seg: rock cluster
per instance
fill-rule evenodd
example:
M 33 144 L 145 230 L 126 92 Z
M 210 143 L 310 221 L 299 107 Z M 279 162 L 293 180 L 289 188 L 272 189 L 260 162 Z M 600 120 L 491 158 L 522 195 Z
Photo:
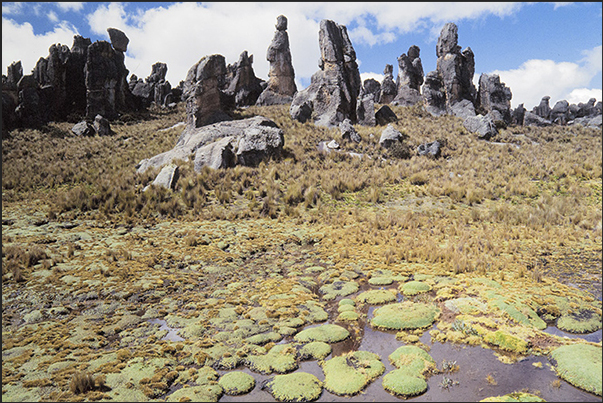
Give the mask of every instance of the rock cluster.
M 312 76 L 310 86 L 296 93 L 291 103 L 290 114 L 293 119 L 304 122 L 311 118 L 316 125 L 329 127 L 336 126 L 348 117 L 354 124 L 357 120 L 356 113 L 356 105 L 361 86 L 361 81 L 354 49 L 348 35 L 346 27 L 329 20 L 322 20 L 320 24 L 319 41 L 321 56 L 319 63 L 320 70 Z
M 134 96 L 137 97 L 142 107 L 149 107 L 153 102 L 157 105 L 162 106 L 167 106 L 174 102 L 180 101 L 180 97 L 182 92 L 180 88 L 172 88 L 170 83 L 166 79 L 167 70 L 168 70 L 167 64 L 160 62 L 156 62 L 152 67 L 151 74 L 145 79 L 140 79 L 135 75 L 131 75 L 129 83 L 129 88 Z
M 495 122 L 500 121 L 507 125 L 511 124 L 511 105 L 510 103 L 512 96 L 511 90 L 505 84 L 500 82 L 499 76 L 495 74 L 491 75 L 483 73 L 479 79 L 479 88 L 477 100 L 477 108 L 481 114 L 490 114 L 492 118 Z
M 423 69 L 420 57 L 420 50 L 418 46 L 413 45 L 408 49 L 408 54 L 404 53 L 398 58 L 399 72 L 396 83 L 397 87 L 397 94 L 393 102 L 403 106 L 412 106 L 422 101 L 420 90 L 424 80 L 424 76 Z
M 292 63 L 287 30 L 287 19 L 283 14 L 277 17 L 276 31 L 272 41 L 267 51 L 266 59 L 270 62 L 270 66 L 267 85 L 257 101 L 257 105 L 267 105 L 286 104 L 291 102 L 292 98 L 297 91 L 297 87 L 294 80 L 295 75 Z
M 538 106 L 536 106 L 530 111 L 526 111 L 522 104 L 512 112 L 514 123 L 518 125 L 535 126 L 549 126 L 553 124 L 564 125 L 578 124 L 590 127 L 602 127 L 602 115 L 603 105 L 601 101 L 597 102 L 595 98 L 591 98 L 587 103 L 571 104 L 566 100 L 557 101 L 551 109 L 549 102 L 551 96 L 544 96 L 541 100 Z
M 397 87 L 393 79 L 393 65 L 386 64 L 383 74 L 384 74 L 384 78 L 381 84 L 380 90 L 379 103 L 385 104 L 389 104 L 393 101 L 397 94 Z
M 248 55 L 248 51 L 243 51 L 240 55 L 238 62 L 227 66 L 228 75 L 226 79 L 229 83 L 225 93 L 234 96 L 235 102 L 235 106 L 239 107 L 250 106 L 255 104 L 264 89 L 265 85 L 265 81 L 256 77 L 252 66 L 253 62 L 253 55 Z

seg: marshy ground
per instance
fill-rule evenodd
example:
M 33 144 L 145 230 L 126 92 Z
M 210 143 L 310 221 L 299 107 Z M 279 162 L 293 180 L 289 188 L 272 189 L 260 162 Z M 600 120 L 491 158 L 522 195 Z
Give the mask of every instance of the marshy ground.
M 171 110 L 153 110 L 144 116 L 123 116 L 109 137 L 77 137 L 69 131 L 73 123 L 51 123 L 42 130 L 16 130 L 3 140 L 2 181 L 2 401 L 165 401 L 259 401 L 317 399 L 321 401 L 396 401 L 406 397 L 419 401 L 474 401 L 515 392 L 531 393 L 549 401 L 601 401 L 601 242 L 602 130 L 579 127 L 509 127 L 490 142 L 478 140 L 463 128 L 461 119 L 449 116 L 434 118 L 415 108 L 392 107 L 400 119 L 393 126 L 408 136 L 405 147 L 384 151 L 377 144 L 383 128 L 355 127 L 363 140 L 358 144 L 341 141 L 339 131 L 290 120 L 287 107 L 252 107 L 238 112 L 240 118 L 260 114 L 274 120 L 285 133 L 285 152 L 281 159 L 249 167 L 195 173 L 190 162 L 180 162 L 180 175 L 174 191 L 154 187 L 141 191 L 159 171 L 136 174 L 135 165 L 141 160 L 172 148 L 183 128 L 184 106 Z M 442 158 L 399 158 L 420 144 L 438 139 L 444 144 Z M 429 354 L 430 360 L 393 354 L 402 346 L 416 346 Z M 335 139 L 342 145 L 342 152 L 318 153 L 317 143 Z M 286 373 L 294 373 L 308 396 L 301 394 Z M 320 327 L 314 340 L 301 332 Z M 569 351 L 576 363 L 564 359 L 565 347 L 579 349 Z M 574 368 L 594 368 L 580 374 Z

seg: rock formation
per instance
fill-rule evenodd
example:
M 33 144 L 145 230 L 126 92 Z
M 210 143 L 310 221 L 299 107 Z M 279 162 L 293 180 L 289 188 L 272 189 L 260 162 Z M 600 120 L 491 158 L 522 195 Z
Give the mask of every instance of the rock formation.
M 506 125 L 511 124 L 511 102 L 512 95 L 511 91 L 505 84 L 500 82 L 499 76 L 495 74 L 491 75 L 481 73 L 479 80 L 479 89 L 477 101 L 477 108 L 480 114 L 490 114 L 495 122 L 502 121 Z
M 422 156 L 426 156 L 434 158 L 439 158 L 441 154 L 441 143 L 437 140 L 437 141 L 420 144 L 417 148 L 417 155 Z
M 551 111 L 550 105 L 549 104 L 550 96 L 544 96 L 541 100 L 539 105 L 537 106 L 532 109 L 532 113 L 544 119 L 549 119 Z
M 306 89 L 297 92 L 292 101 L 290 111 L 291 117 L 300 121 L 304 118 L 301 110 L 311 108 L 315 124 L 328 127 L 337 125 L 348 117 L 353 122 L 357 122 L 356 113 L 356 105 L 361 86 L 361 81 L 354 49 L 348 35 L 346 27 L 329 20 L 322 20 L 320 24 L 319 39 L 321 54 L 319 65 L 320 69 L 311 77 L 311 83 Z
M 386 128 L 382 132 L 379 142 L 380 146 L 384 148 L 389 148 L 393 147 L 395 143 L 402 142 L 408 137 L 392 127 L 389 123 Z
M 272 41 L 267 51 L 266 59 L 270 62 L 270 66 L 267 85 L 257 101 L 257 105 L 270 105 L 291 103 L 292 98 L 297 91 L 297 87 L 294 80 L 295 76 L 291 57 L 287 27 L 287 19 L 283 14 L 277 17 L 276 31 Z
M 376 122 L 375 112 L 374 107 L 374 94 L 366 94 L 362 88 L 357 101 L 357 106 L 356 113 L 358 125 L 359 124 L 366 126 L 375 126 Z M 374 79 L 374 81 L 378 84 Z
M 127 52 L 127 46 L 129 42 L 129 38 L 125 34 L 125 33 L 115 28 L 106 28 L 110 38 L 111 44 L 115 50 L 122 52 Z
M 522 102 L 519 106 L 512 111 L 511 122 L 512 124 L 522 126 L 524 123 L 524 119 L 526 111 L 526 110 L 523 103 Z
M 363 88 L 364 97 L 370 96 L 375 104 L 379 102 L 381 88 L 381 84 L 375 79 L 370 78 L 365 80 L 364 79 Z
M 380 92 L 379 103 L 384 104 L 388 104 L 393 101 L 397 94 L 397 87 L 393 79 L 393 66 L 387 63 L 384 70 L 384 78 L 381 84 L 380 88 Z
M 425 83 L 423 87 L 423 101 L 425 110 L 433 116 L 437 117 L 447 113 L 446 102 L 446 93 L 444 87 L 444 82 L 438 70 L 427 73 L 425 77 Z
M 403 106 L 411 106 L 422 101 L 420 90 L 424 80 L 424 76 L 423 69 L 420 57 L 420 50 L 418 46 L 412 45 L 408 51 L 408 56 L 405 52 L 398 58 L 399 72 L 396 83 L 397 87 L 397 94 L 393 102 Z
M 253 55 L 249 56 L 247 51 L 243 51 L 240 56 L 238 62 L 227 67 L 227 70 L 231 70 L 234 74 L 234 76 L 230 81 L 226 91 L 228 93 L 235 97 L 235 104 L 237 107 L 250 106 L 255 104 L 263 90 L 262 83 L 264 81 L 256 77 L 252 67 L 253 59 Z
M 130 81 L 128 85 L 133 95 L 139 99 L 141 106 L 146 107 L 150 106 L 153 101 L 156 105 L 163 106 L 167 104 L 166 99 L 172 88 L 169 82 L 165 79 L 168 69 L 167 64 L 158 61 L 157 63 L 153 64 L 151 73 L 145 80 L 139 79 L 134 75 L 131 76 Z
M 397 122 L 398 119 L 396 115 L 391 109 L 389 106 L 383 104 L 375 114 L 376 124 L 379 125 L 385 125 L 389 123 Z
M 554 123 L 561 125 L 565 125 L 569 119 L 569 114 L 570 106 L 568 100 L 561 100 L 556 102 L 550 113 L 550 120 Z
M 470 116 L 465 119 L 463 123 L 464 127 L 471 133 L 476 133 L 479 139 L 489 140 L 493 137 L 498 134 L 493 118 L 490 114 L 484 115 L 480 114 L 476 116 Z
M 186 79 L 183 85 L 183 96 L 186 101 L 187 121 L 187 125 L 192 128 L 197 128 L 206 125 L 218 122 L 233 119 L 230 115 L 235 106 L 235 97 L 227 92 L 226 71 L 225 57 L 221 55 L 215 54 L 216 55 L 205 56 L 189 69 Z
M 194 153 L 194 170 L 198 172 L 206 165 L 216 169 L 231 167 L 237 165 L 254 166 L 266 158 L 276 157 L 281 153 L 284 143 L 283 131 L 271 120 L 261 116 L 246 119 L 217 123 L 197 128 L 187 127 L 173 149 L 148 159 L 142 160 L 137 166 L 137 171 L 141 173 L 152 167 L 161 167 L 179 159 L 186 161 Z
M 361 140 L 361 137 L 356 131 L 349 119 L 345 119 L 344 121 L 339 124 L 339 127 L 342 139 L 352 141 L 358 144 Z
M 441 31 L 436 48 L 437 62 L 437 70 L 441 75 L 446 93 L 447 106 L 450 108 L 455 104 L 463 100 L 469 100 L 475 107 L 476 97 L 476 89 L 472 82 L 475 69 L 474 55 L 471 49 L 468 47 L 461 52 L 461 48 L 458 44 L 458 27 L 453 23 L 446 23 Z

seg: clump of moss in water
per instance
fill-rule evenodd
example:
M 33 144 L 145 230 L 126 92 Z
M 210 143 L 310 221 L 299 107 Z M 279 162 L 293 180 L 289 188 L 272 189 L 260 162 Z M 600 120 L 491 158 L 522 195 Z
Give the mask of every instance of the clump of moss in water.
M 346 296 L 354 293 L 358 291 L 359 287 L 358 283 L 354 281 L 345 281 L 337 280 L 330 284 L 323 285 L 319 290 L 324 300 L 332 300 L 339 296 Z
M 332 349 L 330 345 L 324 342 L 319 341 L 315 341 L 302 345 L 298 350 L 299 359 L 304 360 L 310 359 L 319 360 L 323 360 L 331 353 Z
M 303 372 L 297 372 L 292 374 L 278 375 L 268 382 L 265 387 L 277 401 L 295 402 L 300 402 L 313 401 L 319 398 L 322 392 L 322 382 L 315 376 L 311 374 Z
M 197 386 L 192 386 L 185 388 L 178 389 L 167 397 L 167 401 L 172 401 L 176 402 L 185 401 L 198 401 L 217 402 L 224 393 L 222 386 L 216 381 L 218 378 L 218 373 L 210 367 L 204 366 L 199 369 L 196 379 Z M 119 397 L 125 401 L 130 400 L 123 396 Z
M 562 315 L 557 321 L 557 327 L 562 330 L 573 333 L 590 333 L 595 331 L 601 329 L 601 316 L 590 310 L 583 309 L 577 312 Z
M 430 291 L 431 291 L 432 287 L 430 285 L 420 281 L 410 281 L 403 284 L 399 287 L 400 292 L 407 296 L 413 296 Z
M 315 322 L 325 322 L 328 318 L 328 313 L 324 310 L 322 305 L 314 301 L 310 300 L 303 304 L 297 305 L 300 310 L 300 314 L 304 319 L 306 321 L 310 323 Z
M 369 284 L 379 286 L 385 285 L 389 285 L 393 283 L 393 280 L 391 276 L 378 276 L 374 277 L 371 277 L 368 281 Z
M 508 333 L 501 330 L 489 333 L 484 336 L 484 341 L 488 343 L 499 347 L 504 350 L 516 353 L 525 353 L 528 347 L 528 343 L 520 338 L 512 335 Z
M 298 368 L 298 364 L 296 359 L 297 355 L 297 350 L 290 344 L 282 344 L 272 347 L 266 354 L 260 355 L 253 355 L 247 356 L 244 362 L 250 370 L 264 374 L 268 374 L 273 372 L 278 373 L 286 373 L 294 370 Z
M 366 351 L 355 351 L 344 355 L 335 357 L 321 363 L 322 369 L 325 374 L 324 387 L 330 392 L 338 395 L 347 396 L 351 396 L 356 394 L 363 390 L 368 384 L 382 374 L 385 370 L 385 366 L 381 361 L 377 354 Z
M 354 321 L 355 321 L 359 319 L 359 314 L 353 311 L 346 311 L 341 313 L 340 313 L 337 318 L 338 321 L 343 321 L 341 322 L 349 321 L 347 322 Z
M 547 326 L 545 323 L 530 306 L 519 302 L 514 302 L 507 298 L 495 293 L 488 293 L 489 299 L 488 303 L 492 306 L 497 308 L 502 311 L 507 313 L 511 318 L 520 324 L 527 326 L 533 327 L 539 330 L 544 330 Z
M 281 340 L 283 336 L 279 333 L 273 331 L 272 332 L 257 334 L 246 339 L 248 343 L 259 345 L 263 345 L 270 342 L 277 342 Z
M 516 392 L 500 396 L 490 397 L 480 400 L 480 402 L 545 402 L 545 400 L 535 395 L 523 392 Z
M 444 304 L 448 309 L 456 313 L 469 314 L 478 314 L 486 312 L 487 308 L 487 305 L 472 297 L 464 297 L 460 298 L 457 298 L 445 301 Z
M 424 393 L 427 389 L 427 384 L 425 380 L 425 374 L 435 369 L 436 365 L 432 357 L 424 350 L 415 346 L 403 346 L 390 353 L 389 360 L 397 369 L 390 372 L 384 376 L 382 383 L 383 388 L 390 393 L 398 396 L 409 397 L 418 395 Z
M 294 339 L 298 342 L 302 342 L 321 341 L 327 343 L 333 343 L 345 340 L 350 334 L 348 330 L 340 326 L 332 324 L 327 324 L 316 327 L 305 329 L 294 336 Z
M 600 396 L 602 395 L 602 352 L 601 347 L 588 344 L 574 344 L 559 347 L 550 353 L 551 358 L 556 361 L 556 371 L 559 376 L 568 382 L 577 387 Z
M 254 377 L 247 373 L 240 371 L 233 371 L 225 374 L 218 380 L 218 384 L 223 388 L 225 394 L 232 395 L 238 395 L 247 393 L 251 391 L 255 386 L 256 382 Z
M 405 302 L 386 305 L 375 310 L 374 313 L 374 318 L 370 320 L 371 325 L 379 329 L 401 330 L 423 328 L 431 325 L 436 319 L 440 313 L 440 309 L 431 304 L 415 303 L 408 301 L 403 301 Z
M 370 290 L 360 293 L 356 298 L 357 301 L 363 303 L 374 305 L 384 304 L 386 303 L 395 301 L 396 297 L 394 293 L 387 290 Z

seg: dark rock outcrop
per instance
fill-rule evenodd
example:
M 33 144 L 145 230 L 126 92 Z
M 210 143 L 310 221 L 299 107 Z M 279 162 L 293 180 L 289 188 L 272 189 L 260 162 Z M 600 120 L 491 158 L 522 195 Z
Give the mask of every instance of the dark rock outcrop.
M 524 125 L 524 119 L 526 111 L 526 110 L 523 103 L 522 102 L 519 106 L 512 111 L 511 123 L 515 125 L 520 125 L 518 126 Z
M 479 89 L 477 103 L 478 112 L 482 114 L 490 114 L 495 122 L 501 121 L 506 125 L 511 124 L 511 104 L 512 94 L 510 89 L 505 84 L 500 82 L 500 78 L 497 74 L 491 75 L 481 73 L 479 80 Z
M 126 52 L 128 43 L 129 43 L 129 39 L 126 34 L 118 29 L 114 28 L 106 28 L 110 38 L 111 44 L 115 50 L 122 52 Z
M 270 63 L 267 86 L 261 94 L 257 101 L 257 105 L 270 105 L 291 103 L 292 98 L 297 91 L 297 87 L 294 80 L 295 76 L 291 57 L 287 27 L 287 20 L 285 16 L 281 15 L 277 17 L 276 31 L 267 52 L 266 58 Z
M 298 91 L 293 98 L 290 111 L 292 118 L 299 119 L 305 117 L 298 112 L 304 108 L 312 108 L 314 124 L 328 127 L 335 126 L 347 118 L 353 122 L 357 122 L 356 113 L 356 105 L 361 86 L 361 81 L 354 49 L 348 35 L 346 27 L 329 20 L 322 20 L 320 24 L 319 41 L 321 56 L 319 63 L 320 70 L 312 76 L 310 85 L 302 91 Z
M 235 104 L 237 107 L 250 106 L 255 104 L 263 90 L 262 83 L 264 81 L 256 77 L 252 67 L 253 59 L 253 55 L 249 56 L 247 51 L 243 51 L 240 56 L 238 62 L 231 66 L 229 65 L 227 70 L 230 68 L 234 74 L 234 76 L 230 82 L 226 91 L 228 93 L 235 97 Z
M 570 107 L 568 100 L 559 100 L 554 106 L 551 110 L 550 115 L 550 120 L 554 123 L 561 125 L 565 125 L 569 119 L 569 115 Z
M 489 113 L 488 115 L 483 115 L 471 116 L 466 118 L 463 123 L 464 127 L 471 133 L 476 133 L 479 139 L 489 140 L 497 134 L 498 134 L 494 121 Z
M 422 101 L 420 90 L 424 80 L 424 76 L 423 69 L 420 57 L 420 50 L 418 46 L 412 45 L 408 51 L 408 56 L 405 52 L 398 58 L 399 72 L 396 82 L 397 86 L 397 94 L 393 102 L 403 106 L 412 106 Z
M 395 113 L 386 105 L 382 105 L 379 109 L 375 114 L 376 123 L 379 125 L 385 125 L 389 123 L 392 123 L 397 122 L 398 119 Z
M 363 88 L 364 97 L 370 96 L 375 104 L 379 102 L 381 88 L 381 84 L 375 79 L 370 78 L 365 80 L 364 79 Z
M 376 122 L 375 112 L 374 107 L 374 98 L 373 94 L 365 95 L 363 88 L 358 98 L 356 113 L 358 125 L 359 124 L 366 126 L 375 126 Z
M 420 144 L 417 148 L 417 155 L 422 156 L 426 156 L 434 158 L 439 158 L 441 154 L 441 142 L 437 141 L 426 143 Z
M 339 124 L 339 127 L 342 139 L 352 141 L 358 144 L 361 140 L 361 138 L 356 131 L 349 119 L 345 119 L 344 121 Z
M 393 101 L 397 94 L 397 87 L 393 79 L 393 66 L 389 64 L 386 64 L 383 74 L 384 74 L 384 78 L 381 84 L 380 88 L 380 92 L 379 103 L 384 104 L 388 104 Z
M 198 172 L 205 165 L 215 168 L 224 168 L 239 165 L 254 166 L 266 159 L 280 156 L 284 143 L 283 131 L 271 120 L 261 116 L 241 120 L 221 122 L 197 128 L 188 126 L 181 136 L 173 149 L 148 159 L 142 160 L 137 166 L 137 172 L 143 172 L 152 167 L 161 167 L 177 159 L 187 160 L 191 154 L 195 154 L 194 169 Z
M 446 102 L 446 93 L 444 87 L 444 82 L 438 70 L 427 73 L 425 77 L 425 83 L 423 87 L 423 98 L 425 110 L 433 116 L 437 117 L 447 113 Z
M 536 126 L 541 127 L 550 126 L 551 122 L 547 119 L 543 118 L 537 114 L 529 111 L 525 113 L 524 118 L 524 125 L 527 126 Z
M 541 100 L 539 105 L 535 107 L 532 109 L 532 113 L 544 119 L 549 119 L 550 117 L 551 109 L 549 104 L 550 96 L 544 96 Z
M 146 107 L 150 106 L 154 101 L 156 105 L 162 106 L 166 106 L 166 97 L 171 91 L 171 84 L 165 79 L 168 69 L 167 64 L 158 61 L 157 63 L 153 64 L 151 73 L 145 80 L 139 79 L 134 75 L 131 76 L 128 86 L 132 93 L 139 101 L 141 106 Z
M 43 100 L 45 99 L 40 96 L 41 92 L 39 85 L 33 75 L 24 75 L 19 81 L 17 85 L 18 97 L 17 106 L 15 110 L 15 114 L 18 127 L 39 128 L 46 122 L 46 115 Z
M 227 92 L 226 71 L 225 57 L 217 54 L 215 55 L 205 56 L 189 69 L 186 79 L 183 85 L 183 96 L 186 101 L 187 121 L 187 125 L 193 128 L 197 128 L 206 125 L 232 119 L 230 114 L 235 106 L 235 97 Z

